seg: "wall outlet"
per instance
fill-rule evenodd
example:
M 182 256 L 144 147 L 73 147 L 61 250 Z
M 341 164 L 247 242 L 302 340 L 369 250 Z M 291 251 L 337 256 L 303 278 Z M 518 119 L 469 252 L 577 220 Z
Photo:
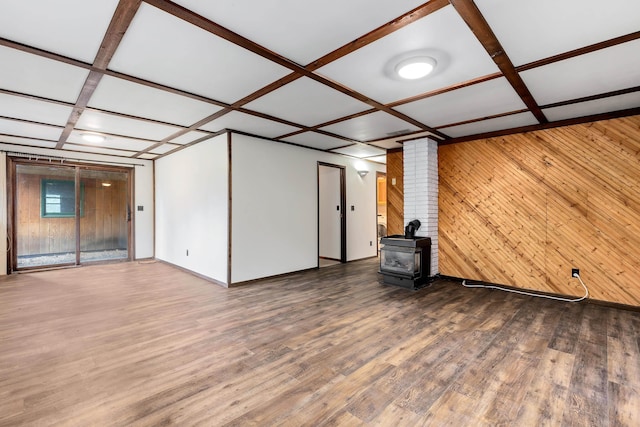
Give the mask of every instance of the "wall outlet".
M 571 275 L 571 277 L 578 277 L 580 274 L 579 269 L 577 268 L 572 268 Z

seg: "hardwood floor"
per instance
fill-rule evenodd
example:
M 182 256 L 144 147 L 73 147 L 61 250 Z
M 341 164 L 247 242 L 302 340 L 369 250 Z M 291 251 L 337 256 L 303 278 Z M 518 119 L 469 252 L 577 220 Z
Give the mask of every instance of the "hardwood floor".
M 0 426 L 43 425 L 65 426 L 252 425 L 328 426 L 332 425 L 437 426 L 637 425 L 640 412 L 640 313 L 587 304 L 570 304 L 482 289 L 466 289 L 456 282 L 440 281 L 418 292 L 378 284 L 376 260 L 372 259 L 225 289 L 161 263 L 123 263 L 0 277 Z

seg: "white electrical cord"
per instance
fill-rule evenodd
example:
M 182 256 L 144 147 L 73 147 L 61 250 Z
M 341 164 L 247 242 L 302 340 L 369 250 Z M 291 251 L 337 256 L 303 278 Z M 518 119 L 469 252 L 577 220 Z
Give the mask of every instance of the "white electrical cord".
M 587 287 L 581 279 L 579 274 L 576 273 L 572 276 L 579 280 L 585 291 L 584 296 L 575 299 L 559 297 L 522 291 L 500 287 L 495 285 L 482 285 L 484 284 L 471 285 L 467 284 L 465 279 L 461 282 L 463 286 L 469 288 L 481 288 L 494 289 L 514 293 L 530 296 L 544 298 L 561 301 L 568 302 L 578 302 L 587 299 L 589 296 L 589 292 Z

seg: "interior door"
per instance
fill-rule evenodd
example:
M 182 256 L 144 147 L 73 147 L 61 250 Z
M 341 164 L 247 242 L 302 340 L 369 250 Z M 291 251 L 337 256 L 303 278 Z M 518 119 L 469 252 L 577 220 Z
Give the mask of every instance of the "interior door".
M 319 163 L 318 168 L 318 250 L 319 258 L 342 262 L 346 262 L 346 216 L 345 207 L 346 203 L 345 192 L 345 169 L 341 166 Z

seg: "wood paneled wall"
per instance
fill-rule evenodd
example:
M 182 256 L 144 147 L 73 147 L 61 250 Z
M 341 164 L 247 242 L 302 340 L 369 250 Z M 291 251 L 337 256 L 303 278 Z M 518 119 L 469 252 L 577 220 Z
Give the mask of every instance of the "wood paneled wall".
M 404 197 L 403 174 L 403 152 L 401 148 L 397 150 L 389 150 L 386 157 L 387 189 L 387 235 L 400 234 L 404 234 Z
M 640 307 L 640 116 L 623 118 L 443 146 L 439 147 L 439 213 L 440 273 L 447 275 L 567 295 L 582 295 L 582 289 L 577 279 L 571 279 L 571 267 L 579 268 L 581 277 L 590 289 L 590 298 Z
M 33 174 L 19 174 L 16 189 L 18 202 L 17 223 L 17 252 L 19 256 L 24 255 L 75 252 L 75 218 L 41 218 L 41 181 L 48 176 Z M 80 219 L 81 235 L 81 250 L 86 251 L 122 248 L 127 248 L 127 224 L 126 220 L 127 208 L 126 204 L 127 196 L 126 182 L 113 180 L 111 187 L 103 187 L 97 179 L 83 179 L 84 191 L 84 214 Z M 52 176 L 53 179 L 60 179 L 56 176 Z

